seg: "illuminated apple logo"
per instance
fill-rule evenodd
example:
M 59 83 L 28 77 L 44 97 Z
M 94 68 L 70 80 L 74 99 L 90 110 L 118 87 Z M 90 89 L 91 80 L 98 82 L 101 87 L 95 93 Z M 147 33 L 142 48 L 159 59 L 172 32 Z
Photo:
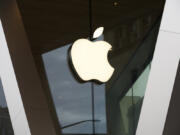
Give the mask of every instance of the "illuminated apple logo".
M 100 41 L 92 42 L 86 39 L 80 39 L 76 41 L 75 41 L 71 48 L 70 52 L 71 58 L 72 63 L 74 68 L 78 75 L 83 81 L 96 80 L 100 81 L 101 82 L 107 82 L 111 77 L 114 71 L 114 68 L 109 64 L 108 57 L 108 53 L 112 48 L 112 46 L 108 43 L 104 41 Z M 100 36 L 103 32 L 103 27 L 99 27 L 95 32 L 93 36 L 93 38 L 96 38 Z

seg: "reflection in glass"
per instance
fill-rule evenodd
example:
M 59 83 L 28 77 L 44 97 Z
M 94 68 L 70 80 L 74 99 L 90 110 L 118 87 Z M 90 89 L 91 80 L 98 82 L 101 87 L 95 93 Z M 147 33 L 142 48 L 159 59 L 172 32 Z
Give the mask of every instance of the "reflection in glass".
M 65 46 L 57 49 L 44 54 L 43 55 L 43 59 L 50 88 L 50 89 L 55 106 L 56 111 L 58 116 L 61 127 L 65 127 L 74 123 L 80 122 L 81 121 L 92 120 L 92 118 L 91 85 L 90 83 L 79 83 L 74 77 L 69 66 L 68 59 L 68 50 L 71 45 L 67 45 Z M 106 133 L 106 125 L 105 106 L 105 102 L 104 85 L 97 85 L 99 86 L 95 86 L 95 114 L 96 120 L 100 120 L 96 122 L 96 129 L 97 133 Z M 68 133 L 79 134 L 92 134 L 92 121 L 89 121 L 63 129 L 63 131 L 61 132 L 68 134 Z
M 134 135 L 136 130 L 140 114 L 141 110 L 141 108 L 145 92 L 147 83 L 150 70 L 150 65 L 148 65 L 146 69 L 144 71 L 140 76 L 129 90 L 127 94 L 121 99 L 119 103 L 120 105 L 120 112 L 121 118 L 120 125 L 121 127 L 120 134 L 125 135 Z
M 105 100 L 106 102 L 105 95 L 105 84 L 100 85 L 96 85 L 96 83 L 94 88 L 95 90 L 95 97 L 94 95 L 95 101 L 95 118 L 96 120 L 100 120 L 100 121 L 95 123 L 95 128 L 96 134 L 103 134 L 107 133 L 106 124 L 106 105 Z
M 0 81 L 0 135 L 14 135 L 14 132 L 13 131 L 11 122 L 8 110 L 6 101 L 2 85 L 1 80 Z

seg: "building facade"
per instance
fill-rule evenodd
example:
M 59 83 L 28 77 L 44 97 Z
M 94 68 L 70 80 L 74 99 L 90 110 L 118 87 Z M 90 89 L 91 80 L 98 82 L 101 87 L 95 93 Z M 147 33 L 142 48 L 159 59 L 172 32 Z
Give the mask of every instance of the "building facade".
M 148 0 L 144 1 L 140 0 L 133 1 L 127 0 L 120 1 L 100 0 L 79 0 L 75 1 L 59 0 L 48 0 L 42 1 L 28 0 L 24 1 L 20 0 L 1 0 L 0 3 L 0 108 L 0 135 L 77 135 L 81 134 L 86 135 L 96 134 L 103 135 L 179 135 L 180 131 L 178 114 L 179 114 L 179 86 L 180 34 L 180 28 L 179 7 L 180 1 L 176 0 Z M 105 41 L 112 45 L 112 49 L 108 54 L 108 61 L 115 70 L 110 80 L 105 83 L 101 83 L 93 81 L 82 82 L 74 72 L 69 53 L 74 41 L 84 38 L 93 41 L 91 42 Z M 97 38 L 93 39 L 93 32 L 100 27 L 104 27 L 104 31 L 102 35 Z M 94 57 L 95 62 L 98 56 Z M 95 63 L 92 67 L 97 67 Z

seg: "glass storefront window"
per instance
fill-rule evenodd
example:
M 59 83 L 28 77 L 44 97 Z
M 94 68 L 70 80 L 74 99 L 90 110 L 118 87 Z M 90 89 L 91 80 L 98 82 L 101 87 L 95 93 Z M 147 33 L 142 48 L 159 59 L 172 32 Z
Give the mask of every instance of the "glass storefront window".
M 132 78 L 131 71 L 137 68 L 141 72 L 148 65 L 152 58 L 159 29 L 159 24 L 161 17 L 161 11 L 155 11 L 146 13 L 144 9 L 140 15 L 138 10 L 137 14 L 128 13 L 124 16 L 125 11 L 129 11 L 133 5 L 126 3 L 125 5 L 130 7 L 123 11 L 121 4 L 116 6 L 111 2 L 106 1 L 103 4 L 95 0 L 92 5 L 92 10 L 93 16 L 89 21 L 87 14 L 87 19 L 78 18 L 75 22 L 82 22 L 76 27 L 76 31 L 70 33 L 66 32 L 66 37 L 63 39 L 64 25 L 58 24 L 62 27 L 59 30 L 61 34 L 59 40 L 52 40 L 57 42 L 55 47 L 43 52 L 42 56 L 51 94 L 58 119 L 63 134 L 93 134 L 93 126 L 92 122 L 93 118 L 92 112 L 95 111 L 95 133 L 98 134 L 125 135 L 135 135 L 135 133 L 139 117 L 146 86 L 149 70 L 147 67 L 137 81 L 132 85 Z M 89 33 L 89 26 L 90 20 L 92 21 L 92 32 L 99 27 L 104 27 L 103 36 L 92 42 L 99 40 L 105 41 L 112 45 L 112 50 L 108 55 L 109 63 L 116 69 L 112 77 L 107 83 L 99 85 L 100 84 L 94 84 L 94 108 L 92 108 L 92 95 L 91 82 L 86 82 L 82 83 L 77 80 L 77 76 L 72 72 L 70 63 L 69 62 L 69 50 L 73 42 L 81 38 L 85 38 L 88 39 Z M 61 19 L 65 22 L 72 20 L 65 17 Z M 77 33 L 81 33 L 80 37 L 76 37 Z M 160 9 L 164 6 L 162 4 L 158 6 Z M 108 7 L 110 12 L 106 12 Z M 89 7 L 87 7 L 87 11 L 89 11 Z M 133 64 L 129 66 L 132 61 Z M 85 5 L 88 6 L 89 2 Z M 84 29 L 80 27 L 82 25 Z M 131 90 L 127 90 L 131 87 Z
M 65 46 L 57 49 L 44 54 L 43 55 L 43 59 L 49 83 L 50 89 L 56 110 L 57 115 L 59 119 L 59 122 L 62 128 L 67 127 L 67 128 L 62 129 L 63 134 L 92 134 L 92 112 L 91 83 L 81 83 L 76 80 L 73 75 L 70 68 L 68 61 L 68 50 L 71 45 L 67 45 Z M 95 103 L 95 118 L 96 122 L 95 125 L 95 129 L 96 133 L 106 133 L 106 123 L 105 102 L 105 98 L 104 85 L 95 85 L 95 97 L 94 95 Z M 67 126 L 78 122 L 83 122 L 69 127 L 68 128 Z
M 121 94 L 121 87 L 123 82 L 118 83 L 117 79 L 121 78 L 121 74 L 127 67 L 129 62 L 136 54 L 136 50 L 142 51 L 147 52 L 143 58 L 142 67 L 148 64 L 144 62 L 152 58 L 153 52 L 158 31 L 159 27 L 159 17 L 155 15 L 144 17 L 136 20 L 130 24 L 122 25 L 118 26 L 118 29 L 114 29 L 108 30 L 99 38 L 95 41 L 99 40 L 103 40 L 108 42 L 113 45 L 113 51 L 109 55 L 109 60 L 111 65 L 115 67 L 115 71 L 110 81 L 104 84 L 94 84 L 94 99 L 95 105 L 92 110 L 92 99 L 91 82 L 87 82 L 83 83 L 78 81 L 76 74 L 73 73 L 70 62 L 69 57 L 69 50 L 72 44 L 65 45 L 56 49 L 47 52 L 42 55 L 43 60 L 46 73 L 49 85 L 51 94 L 56 112 L 63 134 L 93 134 L 92 113 L 94 108 L 95 114 L 95 134 L 106 134 L 110 131 L 114 135 L 134 135 L 137 125 L 140 113 L 142 103 L 144 95 L 149 72 L 149 68 L 146 69 L 139 78 L 133 85 L 131 89 L 127 92 L 125 96 Z M 117 118 L 121 121 L 116 125 L 116 129 L 112 124 L 113 122 L 118 120 L 114 118 L 117 114 L 112 114 L 116 111 L 115 107 L 111 111 L 111 115 L 105 114 L 111 109 L 112 104 L 107 105 L 106 102 L 107 97 L 106 93 L 110 93 L 112 101 L 117 98 L 113 93 L 115 89 L 119 89 L 117 95 L 124 97 L 120 101 L 120 114 L 120 118 Z M 125 73 L 128 74 L 125 76 L 123 81 L 131 81 L 132 77 L 129 73 Z M 131 35 L 127 34 L 131 31 L 127 26 L 132 26 L 132 29 L 136 34 Z M 146 34 L 141 33 L 138 37 L 138 33 L 141 28 Z M 146 19 L 150 23 L 147 25 L 142 23 Z M 135 62 L 137 62 L 142 58 L 138 55 Z M 127 83 L 126 90 L 129 88 L 131 83 Z M 113 36 L 117 34 L 117 41 Z M 130 76 L 130 80 L 127 79 L 126 76 Z M 120 37 L 125 40 L 119 40 Z M 129 43 L 131 46 L 126 47 Z M 141 46 L 145 47 L 141 50 Z M 108 132 L 109 126 L 111 128 Z M 137 25 L 137 28 L 133 28 Z M 114 86 L 117 82 L 117 85 L 114 87 Z M 117 127 L 120 126 L 120 129 Z M 130 42 L 132 39 L 132 43 Z M 113 89 L 110 88 L 115 87 Z M 111 121 L 110 123 L 108 119 Z
M 121 130 L 119 130 L 120 134 L 125 135 L 135 135 L 135 133 L 137 126 L 141 110 L 141 108 L 145 92 L 148 79 L 150 70 L 150 63 L 142 73 L 140 76 L 129 90 L 125 96 L 121 99 L 119 103 L 120 105 L 120 115 L 121 119 L 120 124 Z

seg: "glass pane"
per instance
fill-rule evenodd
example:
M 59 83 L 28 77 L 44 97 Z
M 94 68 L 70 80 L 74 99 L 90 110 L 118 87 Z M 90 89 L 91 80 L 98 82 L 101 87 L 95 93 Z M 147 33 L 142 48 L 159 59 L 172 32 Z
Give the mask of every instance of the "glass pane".
M 120 134 L 125 135 L 135 135 L 135 133 L 137 126 L 141 110 L 141 108 L 145 92 L 148 79 L 150 70 L 150 66 L 149 64 L 139 77 L 133 85 L 129 90 L 125 96 L 120 100 L 120 114 L 121 118 L 120 125 L 121 127 Z
M 105 134 L 107 133 L 106 116 L 106 105 L 105 100 L 106 102 L 105 97 L 105 86 L 104 84 L 100 85 L 95 84 L 95 92 L 94 96 L 95 100 L 95 119 L 97 120 L 101 120 L 95 123 L 95 128 L 96 134 Z
M 149 64 L 140 76 L 136 81 L 133 86 L 133 90 L 134 90 L 133 96 L 136 97 L 143 98 L 144 96 L 147 83 L 150 70 L 150 66 Z
M 44 54 L 43 57 L 45 67 L 48 79 L 51 92 L 53 98 L 59 121 L 62 127 L 73 124 L 79 122 L 88 120 L 92 120 L 91 99 L 91 87 L 90 83 L 79 83 L 74 77 L 69 67 L 68 58 L 68 50 L 70 46 L 71 45 L 67 45 L 67 46 L 62 47 L 52 51 Z M 89 134 L 92 133 L 92 123 L 91 121 L 87 121 L 87 122 L 67 128 L 63 129 L 63 133 L 81 133 L 85 134 L 85 133 Z
M 0 135 L 14 135 L 14 134 L 10 118 L 7 105 L 3 89 L 2 84 L 0 79 Z
M 65 46 L 43 54 L 42 56 L 47 76 L 52 96 L 59 121 L 60 124 L 63 129 L 62 130 L 64 134 L 93 134 L 92 123 L 92 95 L 91 83 L 81 83 L 77 80 L 75 75 L 72 72 L 71 67 L 69 63 L 69 49 L 71 46 L 71 44 Z M 94 104 L 95 122 L 95 132 L 98 134 L 107 134 L 106 127 L 107 127 L 106 122 L 105 88 L 104 84 L 99 85 L 94 83 L 94 98 L 95 106 Z M 100 36 L 100 37 L 94 41 L 103 40 L 104 36 Z M 82 123 L 77 124 L 75 123 L 86 121 Z M 68 126 L 72 124 L 76 124 L 70 127 Z
M 116 134 L 125 135 L 133 135 L 134 128 L 133 127 L 133 112 L 131 111 L 133 107 L 132 89 L 130 89 L 126 95 L 120 100 L 120 125 L 119 123 L 120 127 L 119 130 L 117 131 L 118 133 Z
M 132 87 L 133 91 L 133 97 L 134 113 L 135 113 L 134 116 L 134 121 L 135 123 L 134 122 L 135 126 L 134 124 L 135 130 L 136 130 L 139 119 L 140 114 L 143 100 L 144 97 L 147 84 L 150 71 L 150 63 L 147 67 L 137 80 Z

